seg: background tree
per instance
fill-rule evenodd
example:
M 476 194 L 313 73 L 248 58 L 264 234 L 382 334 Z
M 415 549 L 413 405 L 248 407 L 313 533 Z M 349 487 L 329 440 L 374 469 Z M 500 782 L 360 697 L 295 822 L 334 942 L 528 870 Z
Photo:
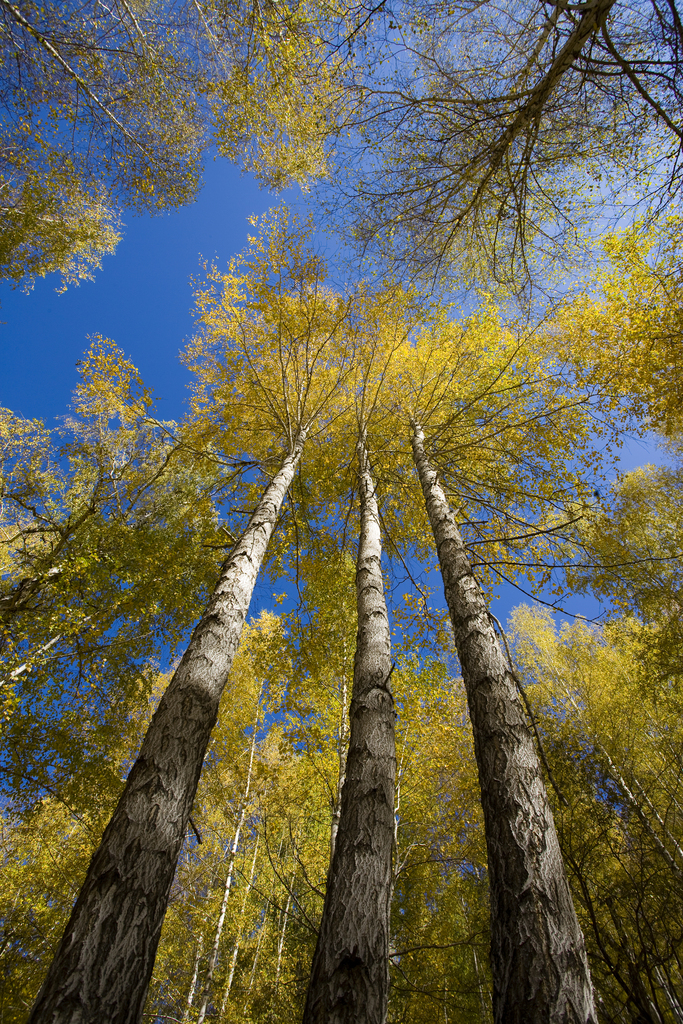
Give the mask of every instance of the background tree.
M 209 146 L 261 173 L 276 187 L 322 171 L 321 135 L 316 110 L 334 103 L 333 64 L 326 61 L 316 25 L 323 9 L 305 6 L 229 4 L 219 0 L 155 0 L 151 3 L 116 0 L 111 4 L 4 0 L 0 5 L 2 155 L 0 169 L 3 201 L 0 207 L 0 275 L 29 286 L 35 277 L 59 270 L 63 287 L 89 276 L 120 239 L 120 216 L 124 208 L 154 212 L 190 203 L 200 186 L 203 155 Z
M 678 686 L 664 685 L 653 674 L 647 646 L 641 645 L 642 628 L 631 618 L 616 619 L 600 629 L 579 623 L 557 630 L 544 612 L 522 607 L 515 615 L 517 646 L 535 708 L 566 805 L 557 809 L 558 831 L 584 930 L 604 1020 L 676 1021 L 681 1014 L 680 936 L 683 857 L 680 829 L 680 715 Z
M 654 215 L 676 203 L 681 179 L 680 63 L 681 19 L 676 4 L 595 2 L 586 5 L 517 3 L 503 7 L 465 2 L 447 5 L 410 1 L 376 14 L 367 33 L 353 38 L 358 55 L 348 74 L 350 102 L 345 121 L 338 154 L 338 174 L 329 193 L 330 206 L 353 224 L 353 233 L 366 250 L 384 255 L 399 272 L 418 273 L 462 287 L 473 279 L 494 280 L 519 289 L 531 278 L 546 288 L 564 259 L 575 267 L 577 242 L 583 247 L 598 216 L 631 217 L 633 209 Z
M 680 439 L 682 427 L 680 414 L 683 398 L 680 392 L 681 366 L 680 338 L 683 295 L 681 288 L 681 218 L 672 215 L 656 229 L 645 230 L 642 224 L 624 232 L 607 234 L 602 240 L 602 259 L 590 287 L 580 289 L 562 304 L 543 327 L 560 357 L 570 361 L 581 382 L 589 386 L 598 384 L 603 395 L 620 391 L 626 426 L 634 430 L 645 418 L 650 428 L 675 443 Z

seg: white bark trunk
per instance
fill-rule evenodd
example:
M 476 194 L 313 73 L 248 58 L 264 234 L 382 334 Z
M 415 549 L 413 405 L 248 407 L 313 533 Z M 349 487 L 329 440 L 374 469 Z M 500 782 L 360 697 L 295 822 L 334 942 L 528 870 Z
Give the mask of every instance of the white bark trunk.
M 358 630 L 350 718 L 351 726 L 340 819 L 333 860 L 330 867 L 322 919 L 310 977 L 303 1024 L 385 1024 L 388 998 L 389 910 L 394 822 L 395 751 L 394 730 L 395 717 L 391 684 L 391 657 L 390 634 L 381 570 L 381 531 L 375 491 L 363 438 L 358 444 L 361 523 L 356 575 Z
M 244 1006 L 244 1013 L 246 1016 L 247 1008 L 247 1003 L 254 984 L 261 946 L 266 931 L 267 921 L 267 908 L 270 903 L 270 897 L 266 902 L 266 909 L 264 912 L 263 922 L 259 931 L 259 935 L 252 965 L 247 993 L 247 999 Z
M 257 733 L 260 719 L 260 702 L 263 689 L 262 685 L 259 694 L 250 747 L 250 753 L 247 777 L 244 792 L 240 800 L 237 825 L 230 851 L 230 857 L 227 876 L 214 939 L 204 984 L 197 1024 L 203 1024 L 207 1010 L 216 967 L 218 961 L 219 951 L 226 913 L 233 882 L 235 859 L 247 810 L 250 791 Z
M 292 872 L 287 901 L 285 906 L 282 926 L 279 937 L 274 991 L 276 996 L 279 988 L 279 980 L 281 968 L 282 953 L 283 949 L 292 897 L 292 894 L 296 871 L 296 869 Z
M 341 687 L 341 709 L 337 748 L 338 754 L 338 772 L 337 785 L 333 809 L 330 839 L 330 863 L 333 859 L 341 811 L 341 802 L 346 766 L 346 752 L 348 732 L 347 725 L 347 688 L 346 675 L 344 671 Z M 344 657 L 344 669 L 347 661 Z
M 422 428 L 413 423 L 413 452 L 439 559 L 455 642 L 465 682 L 479 776 L 487 846 L 491 903 L 493 998 L 495 1024 L 595 1024 L 597 1018 L 583 936 L 575 913 L 538 758 L 517 690 L 460 534 L 436 474 L 426 458 Z
M 141 1016 L 179 852 L 183 842 L 209 738 L 217 716 L 219 704 L 250 603 L 254 584 L 285 495 L 291 483 L 306 435 L 302 432 L 260 501 L 242 537 L 227 558 L 206 611 L 194 631 L 188 647 L 156 711 L 116 809 L 90 865 L 89 870 L 61 942 L 30 1017 L 30 1024 L 137 1024 Z
M 188 1021 L 195 995 L 199 969 L 199 965 L 201 958 L 203 947 L 203 934 L 200 934 L 195 956 L 194 963 L 193 973 L 189 990 L 185 1006 L 181 1020 L 182 1024 Z
M 248 999 L 253 987 L 256 975 L 256 971 L 262 943 L 267 928 L 268 914 L 268 910 L 272 905 L 276 882 L 276 877 L 274 873 L 271 883 L 270 891 L 265 903 L 263 921 L 259 931 L 259 935 L 251 971 L 244 1008 L 244 1015 L 247 1014 Z M 279 861 L 284 843 L 284 838 L 282 833 L 275 862 Z
M 228 978 L 221 1005 L 221 1018 L 223 1017 L 230 993 L 234 977 L 237 959 L 242 935 L 244 918 L 247 904 L 250 893 L 253 886 L 259 842 L 260 837 L 257 835 L 252 862 L 248 885 L 246 887 L 240 911 L 239 922 L 233 952 L 231 958 Z

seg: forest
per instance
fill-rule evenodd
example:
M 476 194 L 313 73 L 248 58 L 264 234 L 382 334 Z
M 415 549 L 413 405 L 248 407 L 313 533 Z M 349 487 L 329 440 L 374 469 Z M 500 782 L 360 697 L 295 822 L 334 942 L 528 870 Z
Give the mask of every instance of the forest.
M 45 276 L 60 290 L 89 287 L 124 237 L 123 216 L 171 213 L 197 199 L 207 160 L 228 160 L 286 199 L 252 220 L 244 250 L 205 263 L 187 293 L 196 327 L 180 353 L 190 395 L 182 418 L 164 419 L 155 390 L 115 339 L 93 335 L 74 373 L 71 407 L 57 426 L 0 407 L 0 1024 L 290 1024 L 683 1024 L 683 168 L 683 12 L 670 0 L 45 0 L 1 0 L 0 278 L 29 292 Z M 648 450 L 656 461 L 624 471 L 625 454 Z M 496 615 L 501 593 L 514 610 Z

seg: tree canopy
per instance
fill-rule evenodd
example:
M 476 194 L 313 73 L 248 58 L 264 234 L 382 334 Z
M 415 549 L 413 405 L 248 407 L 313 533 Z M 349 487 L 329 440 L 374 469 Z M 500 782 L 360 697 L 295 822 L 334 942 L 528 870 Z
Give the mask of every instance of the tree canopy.
M 3 1 L 0 5 L 2 59 L 0 113 L 2 119 L 0 275 L 28 286 L 34 278 L 58 270 L 64 287 L 88 276 L 117 245 L 123 209 L 157 212 L 190 203 L 201 186 L 202 163 L 208 151 L 218 152 L 261 174 L 277 187 L 322 171 L 321 137 L 314 111 L 332 101 L 331 65 L 320 47 L 315 27 L 322 11 L 310 6 L 229 4 L 221 0 L 154 0 L 148 4 L 132 0 L 45 3 Z
M 3 58 L 3 273 L 16 283 L 57 269 L 66 284 L 86 275 L 115 244 L 122 209 L 160 211 L 192 200 L 207 152 L 228 154 L 273 186 L 319 180 L 346 233 L 377 261 L 352 272 L 318 233 L 320 206 L 304 218 L 282 206 L 253 224 L 246 250 L 194 281 L 196 329 L 182 356 L 192 391 L 185 417 L 161 420 L 151 385 L 113 341 L 95 337 L 79 366 L 72 408 L 57 428 L 0 410 L 0 934 L 0 1016 L 9 1022 L 298 1021 L 313 1023 L 675 1024 L 683 1019 L 681 770 L 681 299 L 679 14 L 675 4 L 422 3 L 371 6 L 119 0 L 65 5 L 0 0 Z M 619 473 L 618 452 L 629 439 L 655 436 L 665 445 L 667 463 Z M 491 599 L 503 584 L 522 597 L 508 624 L 498 621 Z M 556 296 L 544 306 L 519 301 L 529 283 Z M 479 283 L 462 309 L 452 296 Z
M 681 168 L 680 74 L 681 16 L 675 2 L 620 3 L 609 0 L 578 4 L 438 2 L 407 1 L 387 8 L 380 4 L 368 32 L 355 36 L 356 59 L 347 69 L 347 104 L 342 117 L 337 173 L 327 196 L 365 251 L 389 259 L 394 271 L 459 285 L 494 280 L 519 290 L 531 280 L 539 287 L 584 260 L 595 237 L 594 223 L 604 219 L 629 224 L 634 215 L 655 219 L 679 207 Z

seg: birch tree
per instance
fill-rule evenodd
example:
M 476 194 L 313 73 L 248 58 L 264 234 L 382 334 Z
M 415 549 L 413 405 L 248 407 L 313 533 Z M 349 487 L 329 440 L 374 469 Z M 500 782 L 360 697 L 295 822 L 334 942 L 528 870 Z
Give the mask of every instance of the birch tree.
M 306 432 L 302 429 L 252 515 L 248 527 L 225 562 L 211 600 L 155 714 L 125 788 L 90 867 L 61 945 L 32 1012 L 32 1021 L 71 1017 L 74 997 L 84 1019 L 105 1013 L 112 1020 L 140 1019 L 177 858 L 184 837 L 206 749 L 258 571 L 279 510 L 301 454 Z
M 411 421 L 412 453 L 439 562 L 457 650 L 466 687 L 478 767 L 486 835 L 491 899 L 494 1020 L 595 1021 L 596 1015 L 583 938 L 574 911 L 540 765 L 519 694 L 513 666 L 499 636 L 454 515 L 426 449 L 425 433 L 417 416 L 428 416 L 444 475 L 463 503 L 473 509 L 480 500 L 488 518 L 476 529 L 496 531 L 496 508 L 520 530 L 523 506 L 550 504 L 552 521 L 564 487 L 567 504 L 587 492 L 586 484 L 565 469 L 558 480 L 553 474 L 554 445 L 549 436 L 564 429 L 590 445 L 589 395 L 578 395 L 554 376 L 538 350 L 529 357 L 517 339 L 500 330 L 495 347 L 482 346 L 473 362 L 470 380 L 461 373 L 464 366 L 493 325 L 485 316 L 447 343 L 453 325 L 426 331 L 411 349 L 412 360 L 401 363 L 393 389 L 397 408 Z M 518 444 L 511 464 L 503 450 L 514 435 Z M 547 457 L 548 492 L 539 465 Z M 390 466 L 395 443 L 387 439 L 387 462 Z M 540 524 L 526 531 L 550 535 Z
M 532 278 L 548 287 L 559 266 L 576 265 L 577 243 L 584 256 L 600 214 L 618 220 L 674 209 L 681 184 L 680 11 L 675 3 L 616 3 L 610 0 L 580 6 L 518 2 L 503 5 L 462 2 L 455 4 L 408 2 L 369 11 L 369 30 L 353 38 L 356 58 L 347 71 L 348 100 L 338 144 L 338 173 L 325 190 L 332 213 L 352 221 L 354 237 L 366 251 L 385 258 L 396 274 L 415 274 L 461 287 L 474 280 L 497 281 L 519 289 Z
M 304 1016 L 305 1022 L 352 1021 L 384 1022 L 388 999 L 389 912 L 391 885 L 395 765 L 394 710 L 390 679 L 391 672 L 390 633 L 382 582 L 380 525 L 364 430 L 358 443 L 360 514 L 360 530 L 356 574 L 358 630 L 350 711 L 350 730 L 339 820 L 329 872 L 322 918 L 312 967 Z
M 287 224 L 278 224 L 255 245 L 250 273 L 231 278 L 226 308 L 231 329 L 224 324 L 223 344 L 227 343 L 224 381 L 230 401 L 222 413 L 246 422 L 258 439 L 251 451 L 271 455 L 273 445 L 283 444 L 284 452 L 275 456 L 277 470 L 262 492 L 247 525 L 223 564 L 215 589 L 155 713 L 111 821 L 94 856 L 63 939 L 31 1014 L 31 1021 L 72 1019 L 75 1011 L 83 1019 L 138 1020 L 142 1010 L 171 885 L 210 735 L 250 602 L 254 584 L 272 532 L 301 455 L 308 430 L 338 383 L 341 363 L 326 359 L 337 322 L 334 316 L 325 334 L 307 319 L 310 296 L 318 281 L 319 262 L 305 253 L 301 240 L 293 236 L 290 246 L 290 278 L 298 288 L 288 294 L 282 291 Z M 246 432 L 230 442 L 241 447 L 248 443 Z M 268 283 L 273 270 L 281 272 L 274 285 Z M 314 379 L 319 365 L 324 373 L 320 384 Z M 287 330 L 287 311 L 294 323 Z
M 456 524 L 436 474 L 426 457 L 422 427 L 412 422 L 414 458 L 434 536 L 457 649 L 468 694 L 485 820 L 491 897 L 492 946 L 491 953 L 494 972 L 494 1020 L 504 1021 L 596 1022 L 597 1018 L 583 937 L 575 913 L 533 737 L 525 719 L 512 664 L 500 642 Z
M 235 863 L 249 803 L 257 736 L 260 727 L 262 686 L 258 694 L 255 718 L 253 722 L 246 779 L 243 792 L 240 796 L 237 818 L 234 835 L 230 844 L 227 874 L 212 947 L 201 996 L 198 1017 L 198 1024 L 202 1024 L 205 1018 L 213 984 L 227 908 L 234 880 Z
M 479 814 L 483 815 L 490 883 L 494 1020 L 595 1021 L 585 948 L 563 867 L 546 789 L 512 662 L 486 601 L 486 589 L 496 579 L 553 581 L 555 568 L 564 571 L 578 522 L 592 516 L 601 464 L 595 438 L 610 442 L 620 399 L 566 373 L 552 336 L 532 336 L 485 303 L 475 315 L 455 321 L 446 305 L 421 309 L 403 289 L 360 286 L 342 295 L 328 287 L 323 263 L 305 231 L 276 214 L 225 274 L 213 269 L 197 296 L 200 329 L 185 357 L 196 376 L 192 418 L 174 431 L 185 452 L 240 474 L 232 508 L 210 534 L 229 550 L 217 590 L 157 711 L 117 813 L 96 858 L 67 935 L 86 917 L 95 930 L 115 918 L 111 936 L 101 927 L 102 944 L 141 960 L 143 938 L 149 971 L 180 845 L 189 836 L 179 878 L 197 876 L 187 915 L 173 916 L 165 963 L 172 963 L 172 992 L 155 976 L 152 1010 L 180 1017 L 190 1006 L 208 1018 L 230 989 L 225 1014 L 295 1020 L 304 1002 L 306 959 L 323 909 L 305 1012 L 310 1020 L 385 1017 L 390 963 L 400 990 L 395 1006 L 417 1022 L 426 1012 L 415 996 L 422 974 L 445 1020 L 455 1007 L 479 1020 L 489 1017 L 488 974 L 483 961 L 485 886 Z M 273 582 L 286 578 L 300 605 L 287 617 L 293 631 L 269 659 L 289 680 L 264 740 L 245 742 L 246 721 L 230 750 L 250 751 L 259 778 L 259 813 L 239 827 L 245 847 L 234 850 L 234 869 L 253 880 L 242 904 L 234 899 L 230 851 L 241 816 L 238 785 L 229 812 L 232 825 L 202 863 L 202 833 L 216 825 L 207 795 L 190 821 L 194 790 L 261 555 L 277 518 L 280 524 L 266 562 Z M 459 683 L 441 680 L 451 696 L 428 701 L 438 670 L 421 664 L 427 650 L 449 658 L 443 617 L 432 610 L 413 569 L 434 551 L 434 538 L 469 706 L 483 810 L 472 809 L 472 762 L 454 783 L 444 749 L 461 762 L 468 736 Z M 421 789 L 443 808 L 457 790 L 465 808 L 462 820 L 449 809 L 418 825 L 403 817 L 410 805 L 411 728 L 428 744 L 424 715 L 439 706 L 456 720 L 433 727 L 440 744 L 434 783 Z M 347 622 L 335 626 L 335 614 L 351 618 L 345 551 L 355 514 L 349 495 L 360 487 L 362 530 L 356 574 L 359 628 L 350 724 L 350 754 L 341 758 Z M 64 968 L 63 1013 L 72 992 L 86 997 L 106 979 L 106 998 L 79 1013 L 126 1019 L 141 1011 L 146 978 L 131 972 L 117 981 L 107 966 L 94 982 Z M 416 588 L 403 621 L 422 621 L 401 649 L 408 662 L 392 670 L 378 533 L 381 525 L 394 584 L 411 577 Z M 401 726 L 400 793 L 394 794 L 394 685 L 403 673 L 412 693 Z M 97 918 L 97 888 L 116 880 L 114 870 L 97 880 L 99 866 L 113 865 L 137 886 L 132 895 L 120 890 Z M 147 932 L 125 916 L 148 884 Z M 325 864 L 341 782 L 341 807 L 325 892 Z M 321 558 L 337 584 L 307 584 Z M 648 821 L 664 844 L 666 820 L 648 792 L 656 813 Z M 356 473 L 349 451 L 360 425 L 365 433 Z M 635 800 L 642 773 L 629 777 L 622 764 L 619 774 Z M 320 596 L 332 607 L 318 615 L 301 608 Z M 432 869 L 419 861 L 420 845 L 441 865 Z M 392 925 L 387 911 L 393 894 L 397 908 Z M 364 634 L 366 601 L 374 613 Z M 299 626 L 307 621 L 313 638 L 304 639 Z M 93 949 L 84 927 L 82 950 Z

